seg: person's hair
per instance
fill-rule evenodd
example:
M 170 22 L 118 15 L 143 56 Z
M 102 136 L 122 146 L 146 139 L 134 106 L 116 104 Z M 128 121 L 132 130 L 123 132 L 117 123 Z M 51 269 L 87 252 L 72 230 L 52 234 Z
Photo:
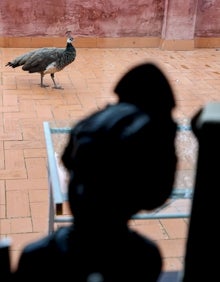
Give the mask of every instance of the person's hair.
M 170 83 L 165 75 L 159 67 L 154 63 L 144 63 L 130 69 L 130 70 L 125 73 L 115 86 L 114 91 L 117 95 L 119 97 L 119 101 L 132 103 L 137 105 L 147 112 L 160 116 L 171 111 L 171 109 L 175 107 L 175 102 L 173 92 Z

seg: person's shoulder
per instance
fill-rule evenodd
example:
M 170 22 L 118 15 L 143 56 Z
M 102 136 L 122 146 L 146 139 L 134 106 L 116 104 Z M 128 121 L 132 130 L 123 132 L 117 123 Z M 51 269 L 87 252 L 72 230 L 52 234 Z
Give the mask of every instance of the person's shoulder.
M 97 132 L 101 133 L 105 132 L 105 133 L 114 128 L 119 129 L 130 123 L 135 119 L 144 118 L 148 122 L 150 117 L 144 112 L 140 108 L 133 104 L 125 102 L 119 102 L 121 103 L 109 104 L 103 108 L 91 114 L 85 118 L 79 121 L 72 129 L 72 136 L 84 136 L 84 134 L 89 135 L 89 134 L 97 136 Z
M 109 114 L 115 113 L 113 114 L 117 113 L 122 116 L 124 115 L 135 114 L 133 113 L 138 113 L 140 114 L 144 112 L 136 105 L 132 103 L 124 102 L 118 102 L 120 103 L 112 104 L 108 104 L 105 108 L 100 111 L 100 114 L 110 113 Z
M 29 253 L 41 251 L 43 252 L 45 249 L 46 253 L 49 249 L 53 249 L 62 250 L 67 248 L 67 242 L 69 237 L 72 232 L 72 228 L 71 226 L 67 226 L 65 227 L 61 227 L 52 233 L 37 240 L 26 245 L 23 250 L 23 253 Z
M 138 233 L 132 230 L 130 230 L 130 237 L 129 248 L 131 253 L 136 257 L 138 257 L 144 261 L 147 261 L 148 259 L 153 261 L 154 260 L 158 262 L 159 263 L 161 263 L 161 255 L 160 250 L 158 246 L 154 241 L 149 239 L 149 238 Z

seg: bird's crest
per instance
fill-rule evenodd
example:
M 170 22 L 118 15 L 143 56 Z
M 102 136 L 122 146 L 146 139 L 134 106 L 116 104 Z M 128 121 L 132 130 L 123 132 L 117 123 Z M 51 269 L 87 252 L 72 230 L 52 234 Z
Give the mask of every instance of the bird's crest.
M 69 31 L 65 31 L 67 32 L 65 33 L 67 37 L 67 42 L 70 43 L 73 41 L 73 38 L 71 34 L 71 31 L 67 30 Z
M 73 37 L 71 35 L 71 31 L 69 30 L 67 30 L 65 34 L 66 34 L 67 37 Z

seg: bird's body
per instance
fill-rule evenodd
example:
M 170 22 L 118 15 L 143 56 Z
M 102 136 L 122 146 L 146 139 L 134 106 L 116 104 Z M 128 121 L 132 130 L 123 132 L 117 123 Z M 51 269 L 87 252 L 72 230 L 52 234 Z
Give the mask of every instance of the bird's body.
M 14 68 L 22 66 L 22 70 L 27 71 L 30 73 L 40 73 L 41 77 L 41 84 L 40 82 L 41 87 L 46 87 L 43 82 L 43 79 L 46 74 L 50 74 L 54 84 L 54 88 L 60 89 L 61 87 L 57 85 L 54 78 L 54 74 L 60 71 L 75 60 L 76 54 L 76 49 L 72 44 L 73 38 L 69 36 L 67 40 L 66 48 L 47 47 L 43 48 L 36 49 L 27 53 L 21 55 L 6 64 L 6 66 L 10 66 L 10 67 Z

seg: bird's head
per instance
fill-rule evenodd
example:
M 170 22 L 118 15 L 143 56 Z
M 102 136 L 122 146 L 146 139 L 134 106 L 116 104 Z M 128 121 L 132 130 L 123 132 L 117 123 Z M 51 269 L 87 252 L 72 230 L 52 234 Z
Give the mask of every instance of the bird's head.
M 71 31 L 67 30 L 69 31 L 66 31 L 67 41 L 67 43 L 72 43 L 74 39 L 71 35 Z
M 75 39 L 72 37 L 68 37 L 67 39 L 67 43 L 73 43 L 71 42 Z

